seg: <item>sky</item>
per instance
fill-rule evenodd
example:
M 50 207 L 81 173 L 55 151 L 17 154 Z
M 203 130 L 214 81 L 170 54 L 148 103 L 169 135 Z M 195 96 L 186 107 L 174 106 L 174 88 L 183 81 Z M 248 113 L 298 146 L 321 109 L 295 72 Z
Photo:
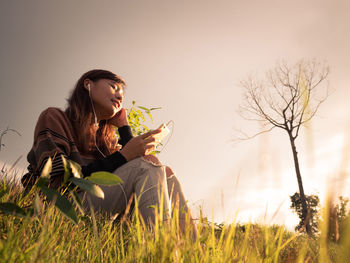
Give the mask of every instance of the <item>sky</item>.
M 37 1 L 1 0 L 0 5 L 0 115 L 0 131 L 10 127 L 22 134 L 8 133 L 3 138 L 4 146 L 0 152 L 0 161 L 8 165 L 13 164 L 19 156 L 23 156 L 16 166 L 21 175 L 27 166 L 26 156 L 32 146 L 34 128 L 39 114 L 49 106 L 65 108 L 68 95 L 81 75 L 90 69 L 99 68 L 110 70 L 123 77 L 127 83 L 125 107 L 130 107 L 133 100 L 144 107 L 162 107 L 153 113 L 155 121 L 150 126 L 154 128 L 173 119 L 174 127 L 172 136 L 159 157 L 163 163 L 172 167 L 180 181 L 184 192 L 195 216 L 201 206 L 208 217 L 218 222 L 236 220 L 285 224 L 291 229 L 297 224 L 297 216 L 290 211 L 289 196 L 298 190 L 288 138 L 282 131 L 277 130 L 248 141 L 234 143 L 237 127 L 249 133 L 260 129 L 256 123 L 243 120 L 236 111 L 243 102 L 243 90 L 239 82 L 252 73 L 263 74 L 283 59 L 291 63 L 303 58 L 324 61 L 331 67 L 328 81 L 331 93 L 308 128 L 301 131 L 297 144 L 306 194 L 319 194 L 323 199 L 330 188 L 346 195 L 350 187 L 350 180 L 339 175 L 349 171 L 348 159 L 350 122 L 348 107 L 350 96 L 350 33 L 349 2 L 340 0 L 280 1 L 237 0 L 227 1 L 163 1 L 159 0 L 141 1 Z

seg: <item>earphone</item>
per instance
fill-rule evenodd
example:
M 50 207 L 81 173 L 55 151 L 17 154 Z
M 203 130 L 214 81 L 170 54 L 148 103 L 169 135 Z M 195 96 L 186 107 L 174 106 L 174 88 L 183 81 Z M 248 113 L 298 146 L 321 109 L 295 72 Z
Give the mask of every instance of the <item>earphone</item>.
M 104 157 L 106 157 L 102 152 L 97 145 L 96 136 L 97 129 L 99 126 L 97 121 L 97 117 L 94 106 L 91 95 L 90 86 L 90 84 L 87 84 L 90 100 L 92 107 L 94 115 L 95 123 L 94 122 L 95 129 L 96 127 L 94 139 L 95 145 L 97 149 L 101 154 Z M 107 145 L 105 141 L 105 139 L 103 136 L 104 142 Z M 110 153 L 108 146 L 107 148 Z

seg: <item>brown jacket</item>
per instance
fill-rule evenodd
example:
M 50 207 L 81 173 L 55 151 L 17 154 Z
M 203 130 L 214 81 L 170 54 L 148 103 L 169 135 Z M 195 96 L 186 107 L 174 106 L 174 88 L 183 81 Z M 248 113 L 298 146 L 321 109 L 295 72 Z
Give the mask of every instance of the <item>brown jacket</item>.
M 57 188 L 61 183 L 63 171 L 63 167 L 61 155 L 82 165 L 86 165 L 97 158 L 93 155 L 82 155 L 77 148 L 75 141 L 76 141 L 75 136 L 76 136 L 70 121 L 64 111 L 60 110 L 59 108 L 49 107 L 40 114 L 35 128 L 33 145 L 27 156 L 27 159 L 29 163 L 28 170 L 31 175 L 32 179 L 36 179 L 39 175 L 47 160 L 50 156 L 52 159 L 52 170 L 50 178 L 50 185 Z

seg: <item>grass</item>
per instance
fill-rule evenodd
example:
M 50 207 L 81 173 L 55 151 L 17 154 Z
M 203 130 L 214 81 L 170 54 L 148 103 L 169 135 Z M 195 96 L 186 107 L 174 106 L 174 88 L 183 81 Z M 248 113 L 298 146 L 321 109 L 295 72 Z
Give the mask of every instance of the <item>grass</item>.
M 341 236 L 340 241 L 336 243 L 329 241 L 327 237 L 328 221 L 323 219 L 320 234 L 313 237 L 300 233 L 288 231 L 284 226 L 272 225 L 247 224 L 243 225 L 236 223 L 219 225 L 209 221 L 201 215 L 195 224 L 199 235 L 195 241 L 191 237 L 191 227 L 187 228 L 185 233 L 181 233 L 175 211 L 170 222 L 162 222 L 157 215 L 156 223 L 152 229 L 148 229 L 136 212 L 131 219 L 122 223 L 109 221 L 96 214 L 86 215 L 81 214 L 79 223 L 75 224 L 52 205 L 37 201 L 36 205 L 40 204 L 40 208 L 36 208 L 32 216 L 20 217 L 12 215 L 0 214 L 0 256 L 1 262 L 346 262 L 350 255 L 350 221 Z M 35 196 L 23 196 L 20 187 L 3 179 L 0 183 L 0 202 L 12 202 L 17 204 L 21 207 L 31 207 Z

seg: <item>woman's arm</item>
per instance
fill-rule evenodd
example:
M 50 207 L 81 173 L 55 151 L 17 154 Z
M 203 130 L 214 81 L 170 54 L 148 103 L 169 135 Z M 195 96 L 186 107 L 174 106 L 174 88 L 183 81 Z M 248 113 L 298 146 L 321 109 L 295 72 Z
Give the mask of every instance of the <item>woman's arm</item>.
M 131 132 L 131 127 L 128 125 L 124 126 L 123 126 L 119 128 L 118 129 L 118 133 L 119 131 L 120 138 L 118 142 L 120 145 L 125 146 L 133 137 L 132 130 Z
M 50 157 L 52 160 L 52 169 L 50 175 L 50 186 L 54 188 L 59 187 L 63 179 L 64 170 L 61 155 L 68 159 L 68 156 L 75 156 L 76 158 L 72 160 L 79 163 L 80 157 L 78 150 L 74 141 L 74 137 L 72 133 L 72 128 L 69 120 L 62 110 L 58 108 L 50 107 L 43 111 L 40 115 L 36 124 L 34 132 L 34 141 L 31 149 L 27 156 L 27 159 L 30 165 L 28 170 L 30 174 L 31 182 L 30 184 L 34 182 L 40 175 L 44 166 Z M 28 180 L 23 177 L 24 182 Z
M 122 165 L 131 160 L 138 157 L 146 155 L 154 149 L 154 145 L 155 139 L 152 135 L 160 132 L 161 130 L 157 129 L 146 133 L 136 137 L 131 138 L 123 147 L 120 151 L 116 151 L 116 152 L 108 156 L 95 161 L 86 166 L 82 166 L 82 172 L 84 177 L 89 176 L 92 172 L 103 171 L 112 172 Z
M 103 171 L 112 172 L 127 162 L 127 161 L 123 155 L 118 151 L 116 151 L 116 152 L 106 157 L 94 161 L 86 166 L 82 166 L 82 171 L 83 177 L 86 177 L 91 175 L 91 173 L 99 171 Z
M 104 158 L 99 159 L 85 166 L 82 166 L 82 173 L 84 177 L 88 177 L 91 173 L 99 171 L 105 171 L 112 172 L 127 162 L 127 161 L 123 155 L 118 151 L 117 151 L 112 154 Z M 118 142 L 120 144 L 124 147 L 133 137 L 131 130 L 131 128 L 129 125 L 125 125 L 125 126 L 118 128 L 118 133 L 119 131 L 120 138 Z
M 127 116 L 127 112 L 123 107 L 115 116 L 108 120 L 108 123 L 118 127 L 118 131 L 120 136 L 120 138 L 118 142 L 120 144 L 123 146 L 125 146 L 128 141 L 132 138 L 133 138 L 132 132 L 130 127 L 129 124 Z

